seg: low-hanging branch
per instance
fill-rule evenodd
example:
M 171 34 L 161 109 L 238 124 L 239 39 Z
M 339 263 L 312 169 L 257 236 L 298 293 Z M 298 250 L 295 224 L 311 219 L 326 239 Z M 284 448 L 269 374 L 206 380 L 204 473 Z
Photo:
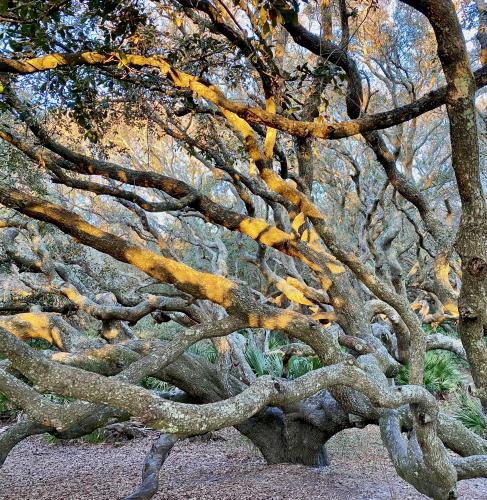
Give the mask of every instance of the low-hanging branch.
M 419 386 L 404 386 L 394 389 L 386 390 L 351 360 L 313 371 L 293 381 L 278 380 L 272 377 L 261 377 L 248 388 L 236 396 L 222 402 L 199 405 L 176 403 L 161 399 L 148 390 L 121 381 L 52 362 L 13 337 L 7 332 L 0 328 L 0 353 L 8 356 L 14 367 L 38 386 L 61 395 L 110 405 L 138 416 L 165 432 L 175 434 L 202 434 L 222 427 L 235 425 L 247 419 L 266 405 L 279 406 L 292 403 L 312 395 L 320 390 L 337 385 L 350 387 L 364 393 L 376 404 L 386 408 L 397 408 L 413 402 L 421 407 L 425 419 L 429 421 L 436 419 L 438 410 L 434 397 L 425 389 Z

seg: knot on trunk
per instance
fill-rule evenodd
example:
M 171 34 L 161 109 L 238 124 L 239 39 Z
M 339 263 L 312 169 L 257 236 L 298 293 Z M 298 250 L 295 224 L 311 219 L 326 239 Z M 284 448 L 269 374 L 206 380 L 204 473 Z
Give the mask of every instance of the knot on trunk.
M 477 319 L 478 315 L 478 313 L 474 308 L 467 306 L 459 307 L 459 314 L 461 319 L 466 320 L 473 320 Z
M 474 257 L 467 263 L 467 271 L 473 276 L 477 278 L 481 278 L 481 279 L 485 277 L 487 273 L 487 262 L 479 257 Z
M 433 422 L 433 417 L 427 413 L 420 413 L 419 418 L 420 422 L 424 425 L 428 424 L 432 422 Z

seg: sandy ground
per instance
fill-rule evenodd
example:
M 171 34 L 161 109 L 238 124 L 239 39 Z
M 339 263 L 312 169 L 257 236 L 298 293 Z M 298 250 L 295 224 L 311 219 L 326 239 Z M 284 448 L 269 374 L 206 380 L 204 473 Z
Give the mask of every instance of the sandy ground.
M 381 444 L 377 429 L 371 426 L 362 431 L 350 430 L 342 432 L 331 441 L 328 451 L 333 464 L 323 470 L 291 465 L 267 466 L 251 443 L 233 430 L 221 431 L 218 435 L 224 439 L 203 443 L 186 441 L 175 446 L 161 473 L 161 489 L 156 499 L 220 499 L 224 500 L 305 499 L 426 499 L 406 483 L 397 477 Z M 27 439 L 15 448 L 0 471 L 0 500 L 108 500 L 121 499 L 137 485 L 144 456 L 151 444 L 151 438 L 141 438 L 118 445 L 74 443 L 50 444 L 41 435 Z M 459 497 L 466 500 L 487 499 L 487 478 L 459 482 Z

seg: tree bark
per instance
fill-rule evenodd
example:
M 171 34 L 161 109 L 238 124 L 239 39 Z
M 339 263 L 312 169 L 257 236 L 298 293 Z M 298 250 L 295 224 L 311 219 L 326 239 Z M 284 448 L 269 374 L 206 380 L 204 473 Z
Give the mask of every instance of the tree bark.
M 240 432 L 251 440 L 260 451 L 268 464 L 292 463 L 315 467 L 322 467 L 330 464 L 324 443 L 327 439 L 326 433 L 304 421 L 289 421 L 279 408 L 268 408 L 265 412 L 236 427 Z
M 152 446 L 144 462 L 142 473 L 142 482 L 133 493 L 125 497 L 124 500 L 148 500 L 154 496 L 157 492 L 159 487 L 159 473 L 161 468 L 171 451 L 178 438 L 169 434 L 162 434 Z
M 269 407 L 252 418 L 235 427 L 258 447 L 268 464 L 289 463 L 315 467 L 323 467 L 330 464 L 325 445 L 330 438 L 343 429 L 353 427 L 348 415 L 341 408 L 328 391 L 322 391 L 316 395 L 306 400 L 295 407 L 282 410 L 275 407 Z

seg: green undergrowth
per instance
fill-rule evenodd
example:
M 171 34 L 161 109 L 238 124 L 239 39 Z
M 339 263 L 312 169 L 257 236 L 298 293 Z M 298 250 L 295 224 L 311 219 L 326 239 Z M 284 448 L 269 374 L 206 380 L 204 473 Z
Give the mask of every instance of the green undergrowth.
M 278 377 L 285 377 L 291 379 L 297 378 L 315 369 L 322 367 L 321 363 L 317 357 L 312 357 L 308 358 L 297 356 L 292 356 L 288 361 L 286 366 L 284 366 L 283 359 L 283 355 L 272 351 L 277 350 L 280 345 L 272 345 L 270 341 L 269 346 L 269 352 L 265 353 L 258 347 L 251 345 L 247 348 L 245 355 L 246 359 L 253 371 L 257 376 L 270 375 Z
M 188 348 L 187 352 L 194 355 L 205 358 L 207 360 L 212 363 L 216 363 L 218 355 L 215 346 L 209 341 L 201 341 L 194 344 Z
M 257 376 L 270 375 L 278 377 L 286 377 L 292 379 L 297 378 L 309 372 L 322 366 L 318 358 L 305 358 L 297 356 L 292 356 L 285 367 L 283 363 L 283 354 L 278 352 L 279 348 L 289 343 L 285 335 L 279 332 L 273 332 L 268 339 L 268 349 L 266 353 L 249 338 L 247 347 L 245 351 L 245 357 L 250 367 Z M 205 358 L 212 363 L 216 362 L 218 354 L 213 344 L 207 341 L 202 341 L 193 345 L 188 349 L 188 353 Z
M 16 417 L 18 411 L 15 407 L 4 395 L 0 393 L 0 420 L 10 420 Z
M 101 428 L 95 430 L 92 432 L 83 436 L 78 440 L 74 440 L 74 442 L 78 441 L 78 442 L 90 444 L 100 444 L 109 441 L 109 433 L 105 428 Z M 46 444 L 54 446 L 61 444 L 63 440 L 50 433 L 43 434 L 43 439 Z
M 169 391 L 175 387 L 168 383 L 153 377 L 145 377 L 141 383 L 142 387 L 150 390 L 154 390 L 160 392 L 165 392 Z
M 439 351 L 428 351 L 425 356 L 424 373 L 423 381 L 426 388 L 433 394 L 437 396 L 443 396 L 456 390 L 462 386 L 464 382 L 463 376 L 459 370 L 459 363 L 456 356 L 452 353 Z M 409 368 L 406 364 L 401 369 L 396 377 L 396 383 L 401 386 L 409 383 Z
M 282 376 L 283 368 L 282 357 L 277 354 L 270 354 L 264 352 L 256 346 L 251 345 L 246 349 L 245 355 L 247 362 L 257 376 L 270 375 L 278 377 Z
M 482 412 L 479 400 L 468 395 L 469 394 L 462 393 L 457 398 L 457 403 L 458 407 L 454 413 L 454 417 L 460 421 L 461 423 L 474 432 L 484 437 L 486 436 L 487 422 Z

